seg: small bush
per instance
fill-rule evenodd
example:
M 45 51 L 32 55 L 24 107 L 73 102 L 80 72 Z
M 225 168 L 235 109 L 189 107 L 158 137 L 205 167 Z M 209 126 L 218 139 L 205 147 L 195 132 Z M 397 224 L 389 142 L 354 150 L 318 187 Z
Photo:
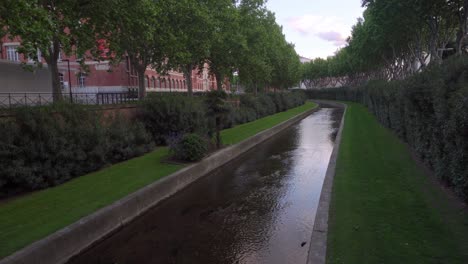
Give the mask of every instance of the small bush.
M 202 159 L 206 154 L 208 150 L 207 141 L 202 137 L 196 134 L 187 134 L 182 137 L 178 139 L 174 139 L 170 147 L 173 154 L 175 158 L 179 160 L 191 162 L 198 161 Z

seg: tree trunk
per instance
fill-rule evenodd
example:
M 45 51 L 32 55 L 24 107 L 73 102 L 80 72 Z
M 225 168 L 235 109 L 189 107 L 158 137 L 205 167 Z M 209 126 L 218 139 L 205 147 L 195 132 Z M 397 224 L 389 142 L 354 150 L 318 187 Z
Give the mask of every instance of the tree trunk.
M 221 117 L 217 116 L 219 117 L 216 117 L 216 141 L 217 149 L 220 149 L 222 144 L 221 139 L 220 130 L 221 132 Z
M 192 71 L 193 67 L 192 64 L 189 64 L 185 66 L 185 69 L 183 69 L 183 72 L 186 80 L 188 96 L 190 97 L 193 96 Z
M 430 35 L 429 46 L 429 51 L 431 56 L 430 60 L 430 64 L 439 63 L 441 60 L 441 56 L 439 56 L 438 44 L 439 34 L 438 32 L 439 28 L 436 18 L 431 18 L 429 22 Z
M 58 40 L 54 39 L 46 54 L 50 54 L 47 56 L 43 56 L 46 61 L 50 70 L 51 75 L 52 85 L 53 101 L 56 102 L 63 100 L 62 92 L 62 88 L 59 75 L 58 66 L 58 58 L 60 51 L 60 45 Z M 69 80 L 69 81 L 71 85 L 71 80 Z
M 138 92 L 138 96 L 140 100 L 145 98 L 146 96 L 146 88 L 145 77 L 145 73 L 146 67 L 141 67 L 141 66 L 137 68 L 138 80 L 139 80 L 138 84 L 139 84 Z
M 221 73 L 220 73 L 216 71 L 215 74 L 217 86 L 217 90 L 219 91 L 223 90 L 222 87 L 224 80 Z
M 457 55 L 461 56 L 463 52 L 463 44 L 466 37 L 467 31 L 468 10 L 468 0 L 464 0 L 463 7 L 460 14 L 459 15 L 459 24 L 460 22 L 458 33 L 457 31 L 456 46 L 456 51 Z
M 57 60 L 52 60 L 48 63 L 49 65 L 51 74 L 52 82 L 53 101 L 56 102 L 63 100 L 61 83 L 60 80 Z M 70 89 L 70 84 L 69 87 Z

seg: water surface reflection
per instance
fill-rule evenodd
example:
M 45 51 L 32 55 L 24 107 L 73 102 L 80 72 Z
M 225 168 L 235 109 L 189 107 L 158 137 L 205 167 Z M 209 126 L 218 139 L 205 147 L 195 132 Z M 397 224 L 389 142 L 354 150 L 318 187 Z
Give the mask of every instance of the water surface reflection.
M 150 210 L 143 216 L 75 258 L 69 263 L 282 263 L 305 263 L 321 188 L 333 146 L 332 135 L 335 128 L 332 119 L 333 109 L 322 109 L 236 160 L 205 177 L 173 197 Z

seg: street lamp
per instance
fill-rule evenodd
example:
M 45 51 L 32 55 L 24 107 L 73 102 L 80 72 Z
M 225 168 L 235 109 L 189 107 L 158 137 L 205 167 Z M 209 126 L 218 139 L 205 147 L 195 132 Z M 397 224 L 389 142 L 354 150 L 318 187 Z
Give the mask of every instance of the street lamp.
M 72 83 L 71 78 L 70 61 L 69 59 L 64 59 L 60 60 L 63 62 L 67 62 L 68 67 L 69 87 L 69 92 L 71 103 L 73 103 L 72 86 L 71 81 Z
M 233 73 L 234 78 L 236 82 L 236 93 L 239 94 L 239 75 L 238 71 L 237 71 Z

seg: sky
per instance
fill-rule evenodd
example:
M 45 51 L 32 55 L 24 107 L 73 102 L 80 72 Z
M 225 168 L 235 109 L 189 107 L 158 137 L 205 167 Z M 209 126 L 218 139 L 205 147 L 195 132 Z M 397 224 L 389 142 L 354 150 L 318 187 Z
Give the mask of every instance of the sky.
M 361 7 L 361 0 L 268 0 L 267 8 L 275 13 L 277 22 L 281 25 L 288 41 L 294 43 L 298 54 L 304 57 L 313 59 L 319 57 L 325 58 L 334 54 L 336 50 L 345 45 L 347 39 L 350 35 L 352 27 L 356 22 L 359 17 L 362 17 L 363 10 Z

